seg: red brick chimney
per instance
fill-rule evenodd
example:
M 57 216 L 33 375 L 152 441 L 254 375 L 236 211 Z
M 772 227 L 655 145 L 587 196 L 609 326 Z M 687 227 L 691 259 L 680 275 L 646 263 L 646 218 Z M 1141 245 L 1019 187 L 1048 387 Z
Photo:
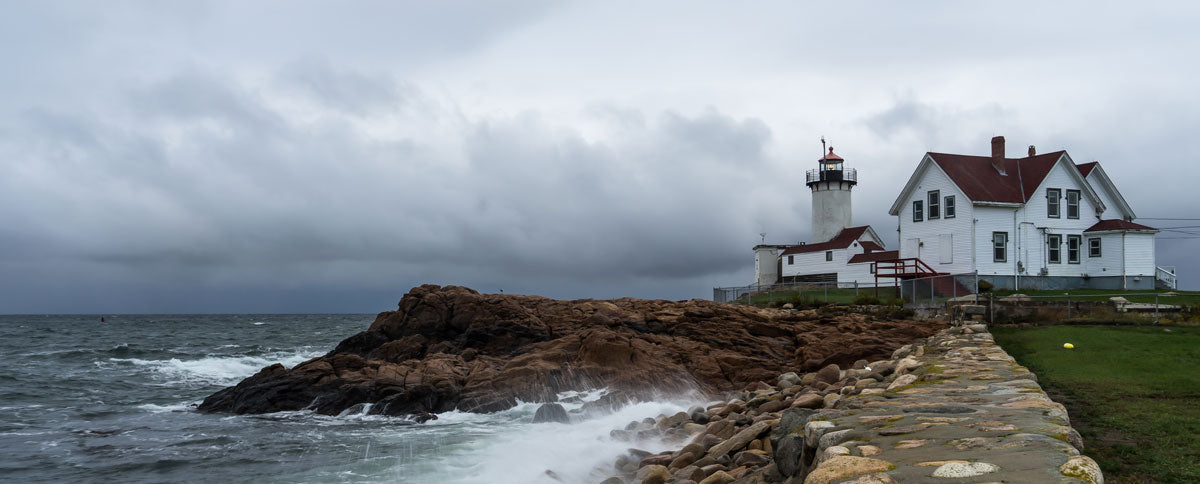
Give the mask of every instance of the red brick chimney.
M 992 153 L 992 157 L 997 161 L 1001 160 L 1005 158 L 1005 140 L 1003 136 L 996 136 L 991 139 Z

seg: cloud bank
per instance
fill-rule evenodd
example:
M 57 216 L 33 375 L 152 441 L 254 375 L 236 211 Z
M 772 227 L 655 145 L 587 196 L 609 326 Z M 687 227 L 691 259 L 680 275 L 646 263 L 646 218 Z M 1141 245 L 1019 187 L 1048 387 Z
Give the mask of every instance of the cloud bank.
M 1195 132 L 1200 98 L 1189 82 L 1197 69 L 1174 54 L 1196 46 L 1199 35 L 1164 29 L 1186 12 L 1146 11 L 1116 18 L 1120 5 L 1038 8 L 1046 24 L 1023 22 L 1019 7 L 977 12 L 953 3 L 929 10 L 875 3 L 841 10 L 802 11 L 785 4 L 739 9 L 720 4 L 698 5 L 683 16 L 662 6 L 528 3 L 490 9 L 472 3 L 327 5 L 318 3 L 198 3 L 179 10 L 141 1 L 52 9 L 39 3 L 17 4 L 0 24 L 0 58 L 8 59 L 0 86 L 0 312 L 369 312 L 388 309 L 407 288 L 425 281 L 561 297 L 709 297 L 711 287 L 749 283 L 760 231 L 776 244 L 808 240 L 809 196 L 802 177 L 820 154 L 818 138 L 824 134 L 861 174 L 855 197 L 855 222 L 872 224 L 894 246 L 894 221 L 885 210 L 926 150 L 985 154 L 990 136 L 1003 133 L 1013 145 L 1068 150 L 1077 161 L 1100 160 L 1141 217 L 1194 217 Z M 1160 236 L 1159 263 L 1179 266 L 1185 284 L 1200 268 L 1189 256 L 1198 242 L 1182 229 Z M 1063 30 L 1067 19 L 1088 31 Z

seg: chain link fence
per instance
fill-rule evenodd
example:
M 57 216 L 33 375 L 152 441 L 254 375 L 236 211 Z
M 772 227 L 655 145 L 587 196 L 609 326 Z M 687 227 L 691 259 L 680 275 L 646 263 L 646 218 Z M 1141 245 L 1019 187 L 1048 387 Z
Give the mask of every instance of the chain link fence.
M 975 273 L 944 275 L 913 279 L 901 279 L 881 280 L 877 283 L 843 282 L 801 282 L 714 288 L 713 300 L 717 302 L 773 306 L 777 303 L 807 301 L 847 304 L 865 304 L 897 302 L 912 303 L 944 302 L 949 299 L 978 293 L 979 280 Z
M 817 301 L 827 303 L 853 304 L 866 298 L 871 298 L 883 301 L 897 299 L 900 293 L 899 287 L 893 284 L 886 285 L 881 283 L 878 287 L 872 283 L 842 282 L 801 282 L 714 288 L 713 293 L 713 300 L 717 302 L 748 304 L 763 306 L 770 306 L 778 303 L 802 301 Z

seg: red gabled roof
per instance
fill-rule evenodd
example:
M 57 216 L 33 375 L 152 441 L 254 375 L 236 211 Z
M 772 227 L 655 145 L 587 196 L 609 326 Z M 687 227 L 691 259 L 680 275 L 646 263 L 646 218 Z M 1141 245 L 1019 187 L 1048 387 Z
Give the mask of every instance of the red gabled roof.
M 1005 172 L 1003 176 L 993 163 L 995 159 L 985 156 L 961 155 L 929 152 L 928 154 L 967 196 L 973 201 L 981 201 L 1011 203 L 1023 203 L 1027 201 L 1065 151 L 1059 151 L 1022 158 L 1000 158 L 997 164 Z
M 869 226 L 861 226 L 859 227 L 852 227 L 844 229 L 830 241 L 826 242 L 804 245 L 792 247 L 784 251 L 781 255 L 786 255 L 802 253 L 806 253 L 837 249 L 844 249 L 848 247 L 865 233 Z
M 1112 231 L 1138 230 L 1151 231 L 1158 231 L 1158 229 L 1140 224 L 1119 219 L 1109 219 L 1107 220 L 1102 220 L 1085 230 L 1083 232 Z
M 1099 163 L 1094 161 L 1087 163 L 1081 164 L 1077 164 L 1076 166 L 1081 175 L 1086 178 L 1090 173 Z
M 886 251 L 857 254 L 850 258 L 848 262 L 849 263 L 874 262 L 888 260 L 894 260 L 899 258 L 899 250 L 893 250 L 891 251 Z
M 868 240 L 869 241 L 860 241 L 860 245 L 864 248 L 864 250 L 868 252 L 879 251 L 883 250 L 883 247 L 876 243 Z

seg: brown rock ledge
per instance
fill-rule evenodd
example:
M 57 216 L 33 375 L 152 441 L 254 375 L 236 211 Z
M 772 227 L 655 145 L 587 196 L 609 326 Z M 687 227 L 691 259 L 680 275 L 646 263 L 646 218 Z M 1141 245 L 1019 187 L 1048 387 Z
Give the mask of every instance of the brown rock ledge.
M 700 300 L 678 301 L 626 299 L 561 301 L 536 296 L 481 294 L 465 287 L 422 285 L 402 297 L 397 310 L 380 313 L 368 329 L 348 338 L 327 354 L 288 369 L 280 365 L 269 366 L 238 384 L 207 397 L 198 409 L 207 412 L 258 413 L 306 409 L 332 415 L 358 404 L 372 404 L 370 412 L 392 415 L 424 415 L 456 409 L 481 412 L 499 411 L 513 406 L 517 399 L 529 402 L 552 401 L 556 392 L 606 387 L 613 391 L 599 404 L 619 404 L 621 399 L 638 400 L 665 393 L 696 391 L 715 396 L 762 382 L 774 382 L 778 374 L 796 369 L 815 370 L 834 363 L 846 367 L 858 360 L 875 360 L 889 356 L 894 349 L 945 327 L 945 323 L 880 320 L 861 314 L 820 314 L 816 312 L 752 308 Z

